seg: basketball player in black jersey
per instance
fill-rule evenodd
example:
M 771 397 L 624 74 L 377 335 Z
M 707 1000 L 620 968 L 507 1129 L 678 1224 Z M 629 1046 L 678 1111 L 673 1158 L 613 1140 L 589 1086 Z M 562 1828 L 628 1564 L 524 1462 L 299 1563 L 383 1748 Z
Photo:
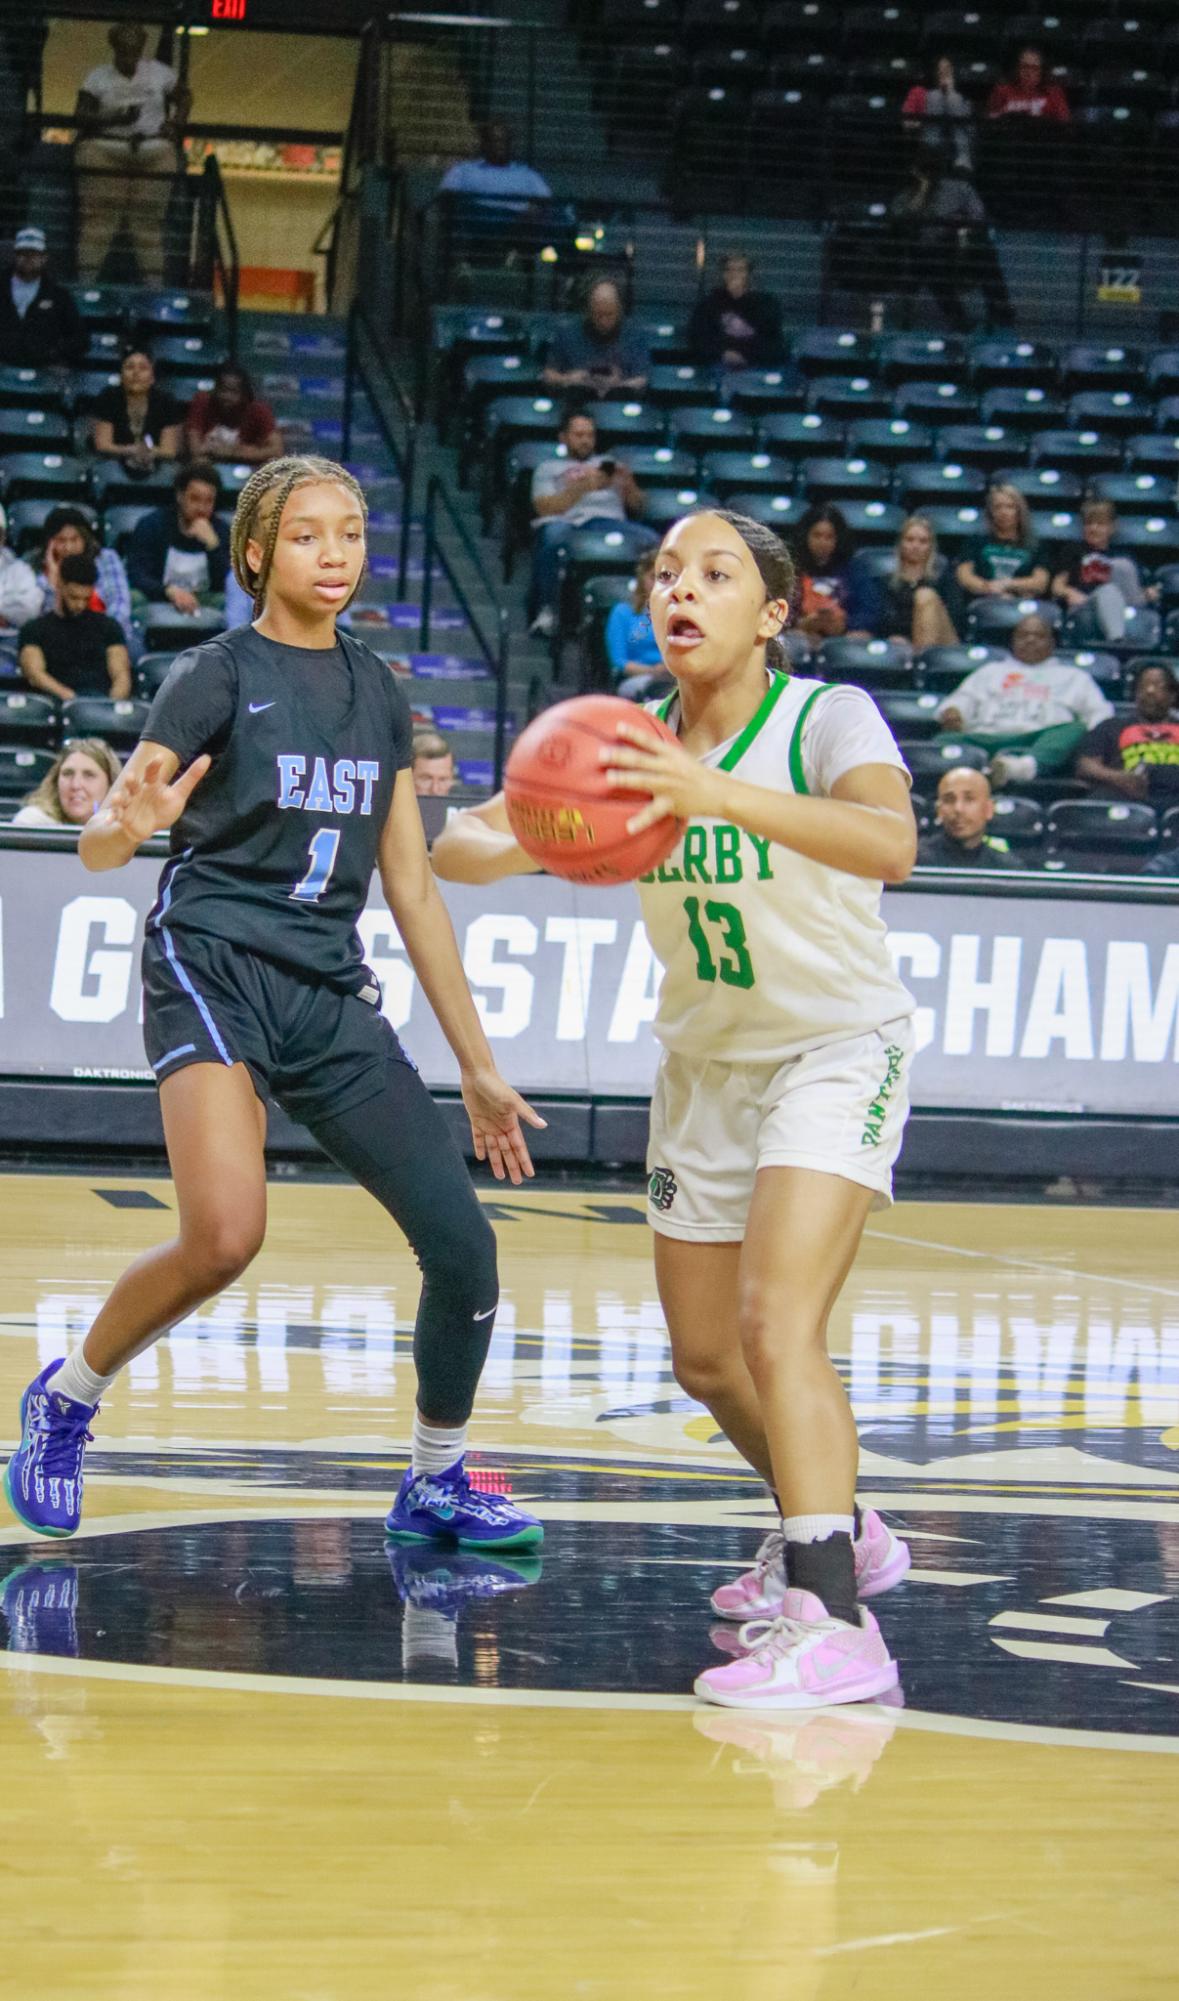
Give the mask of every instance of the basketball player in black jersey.
M 142 740 L 79 844 L 88 869 L 121 867 L 156 830 L 171 828 L 171 852 L 147 926 L 143 958 L 145 1044 L 156 1077 L 179 1214 L 179 1236 L 140 1257 L 118 1282 L 78 1351 L 46 1368 L 23 1395 L 21 1444 L 6 1469 L 5 1487 L 16 1514 L 35 1533 L 68 1537 L 80 1524 L 85 1443 L 101 1398 L 130 1359 L 243 1272 L 264 1237 L 266 1098 L 309 1126 L 329 1156 L 381 1201 L 409 1238 L 424 1276 L 414 1340 L 419 1384 L 412 1461 L 386 1525 L 392 1535 L 498 1548 L 536 1546 L 542 1527 L 503 1498 L 473 1492 L 464 1473 L 465 1430 L 492 1333 L 498 1293 L 495 1238 L 441 1115 L 380 1009 L 380 986 L 363 961 L 356 927 L 375 867 L 414 969 L 458 1060 L 476 1156 L 516 1183 L 533 1171 L 520 1122 L 545 1123 L 499 1075 L 467 985 L 449 918 L 433 881 L 412 780 L 411 712 L 390 668 L 335 624 L 362 581 L 367 508 L 356 480 L 323 459 L 285 458 L 258 469 L 241 493 L 231 541 L 235 575 L 255 600 L 256 620 L 180 656 L 153 702 Z

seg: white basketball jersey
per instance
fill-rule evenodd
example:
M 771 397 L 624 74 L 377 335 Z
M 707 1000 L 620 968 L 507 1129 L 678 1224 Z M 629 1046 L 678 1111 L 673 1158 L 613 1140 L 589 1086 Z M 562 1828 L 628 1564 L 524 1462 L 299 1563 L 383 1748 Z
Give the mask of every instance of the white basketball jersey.
M 667 1049 L 720 1062 L 769 1062 L 870 1031 L 912 1012 L 915 1004 L 893 969 L 880 908 L 882 885 L 821 864 L 728 823 L 694 819 L 662 867 L 638 883 L 644 920 L 664 975 L 654 1030 Z M 884 719 L 864 692 L 774 672 L 759 709 L 744 730 L 700 760 L 756 786 L 789 794 L 819 794 L 852 766 L 873 761 L 905 768 Z M 816 715 L 825 700 L 834 704 L 821 733 L 827 747 L 821 762 L 811 753 Z M 649 708 L 674 726 L 677 694 Z M 844 730 L 843 755 L 830 753 L 835 729 Z

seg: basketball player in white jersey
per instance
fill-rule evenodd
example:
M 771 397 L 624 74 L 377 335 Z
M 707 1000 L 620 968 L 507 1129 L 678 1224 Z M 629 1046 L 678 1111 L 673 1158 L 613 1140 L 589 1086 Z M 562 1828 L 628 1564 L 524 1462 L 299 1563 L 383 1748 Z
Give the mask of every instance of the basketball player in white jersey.
M 644 920 L 664 974 L 654 1030 L 663 1046 L 651 1110 L 648 1181 L 657 1278 L 679 1384 L 707 1405 L 734 1445 L 771 1486 L 783 1519 L 748 1574 L 714 1594 L 715 1610 L 741 1620 L 742 1656 L 698 1676 L 697 1694 L 737 1709 L 793 1708 L 870 1699 L 895 1686 L 898 1672 L 873 1616 L 857 1602 L 896 1584 L 909 1568 L 909 1552 L 876 1515 L 855 1509 L 858 1438 L 848 1398 L 827 1353 L 826 1327 L 872 1209 L 887 1202 L 908 1105 L 912 1000 L 893 971 L 879 909 L 882 884 L 903 882 L 915 861 L 916 833 L 904 763 L 878 710 L 863 690 L 790 676 L 777 638 L 787 622 L 794 572 L 782 543 L 766 527 L 719 509 L 687 516 L 670 529 L 659 551 L 649 608 L 657 642 L 678 690 L 657 708 L 679 742 L 654 741 L 637 715 L 602 758 L 616 784 L 651 796 L 628 825 L 636 832 L 670 815 L 688 824 L 666 863 L 638 885 Z M 513 840 L 502 797 L 453 818 L 433 849 L 438 875 L 485 883 L 535 866 Z

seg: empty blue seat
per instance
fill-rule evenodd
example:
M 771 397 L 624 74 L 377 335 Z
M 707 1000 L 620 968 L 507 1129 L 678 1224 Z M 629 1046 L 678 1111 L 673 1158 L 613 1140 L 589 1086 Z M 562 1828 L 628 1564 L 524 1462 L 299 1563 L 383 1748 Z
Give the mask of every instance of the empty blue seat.
M 878 462 L 859 457 L 851 458 L 822 457 L 804 460 L 799 473 L 799 486 L 813 502 L 842 500 L 852 498 L 887 500 L 891 493 L 891 475 L 888 467 Z
M 720 448 L 736 450 L 752 449 L 756 438 L 756 430 L 752 417 L 747 413 L 724 406 L 685 405 L 671 409 L 668 425 L 668 440 L 679 449 L 701 453 Z
M 930 428 L 905 417 L 865 419 L 850 426 L 847 435 L 848 456 L 865 456 L 892 465 L 932 458 L 934 451 L 934 434 Z
M 44 495 L 62 501 L 87 498 L 89 491 L 88 468 L 83 461 L 66 453 L 53 452 L 45 453 L 26 452 L 7 454 L 0 461 L 0 480 L 6 500 L 15 500 Z
M 902 642 L 892 639 L 857 640 L 848 638 L 834 638 L 825 641 L 817 657 L 816 664 L 820 679 L 849 682 L 869 689 L 912 686 L 915 681 L 911 649 Z
M 1067 393 L 1092 389 L 1115 388 L 1137 388 L 1144 380 L 1143 354 L 1139 348 L 1114 345 L 1077 344 L 1067 349 L 1061 356 L 1060 371 L 1062 385 Z
M 951 692 L 972 673 L 984 666 L 1009 658 L 1007 647 L 981 643 L 968 643 L 927 648 L 916 657 L 915 665 L 921 686 L 941 696 Z
M 51 747 L 56 742 L 58 723 L 58 704 L 53 698 L 23 690 L 0 690 L 0 743 L 11 746 Z
M 967 344 L 960 336 L 951 335 L 902 334 L 883 340 L 879 353 L 879 371 L 885 380 L 894 383 L 911 383 L 923 380 L 936 382 L 961 379 L 970 365 Z
M 943 457 L 994 472 L 1021 462 L 1027 454 L 1028 438 L 1026 433 L 1009 429 L 1001 424 L 950 425 L 938 432 L 938 446 Z
M 1146 396 L 1127 388 L 1084 391 L 1073 396 L 1068 404 L 1067 422 L 1078 429 L 1092 428 L 1122 435 L 1145 429 L 1152 421 L 1152 404 Z
M 837 417 L 849 422 L 871 417 L 886 417 L 893 414 L 891 392 L 879 382 L 866 375 L 817 375 L 808 396 L 809 407 L 817 413 Z
M 906 508 L 979 506 L 985 498 L 988 475 L 980 468 L 970 466 L 953 459 L 902 466 L 895 476 L 895 496 L 899 504 Z
M 1099 799 L 1076 799 L 1056 802 L 1049 808 L 1047 827 L 1049 858 L 1060 866 L 1083 871 L 1136 873 L 1143 861 L 1156 852 L 1159 844 L 1159 824 L 1153 809 L 1145 804 L 1127 801 L 1111 802 Z
M 974 342 L 971 357 L 971 368 L 974 381 L 980 389 L 996 387 L 1050 387 L 1057 380 L 1058 366 L 1055 352 L 1048 344 L 1012 337 L 988 338 Z
M 758 426 L 758 443 L 769 451 L 792 459 L 825 454 L 835 454 L 843 449 L 846 433 L 845 426 L 836 419 L 823 416 L 815 412 L 788 412 L 761 417 Z
M 990 597 L 973 599 L 967 615 L 967 629 L 971 638 L 985 644 L 1009 644 L 1011 633 L 1024 616 L 1034 613 L 1044 618 L 1055 632 L 1060 628 L 1063 616 L 1060 606 L 1051 600 L 1030 598 L 1017 600 L 1011 598 Z
M 1173 505 L 1176 479 L 1157 472 L 1103 472 L 1092 480 L 1090 489 L 1094 498 L 1112 501 L 1122 516 L 1155 515 Z
M 1086 479 L 1103 472 L 1116 470 L 1122 463 L 1121 441 L 1117 436 L 1095 428 L 1051 429 L 1032 433 L 1029 442 L 1029 455 L 1033 465 L 1076 473 Z
M 893 409 L 898 416 L 906 416 L 930 425 L 975 423 L 979 414 L 979 396 L 971 388 L 955 381 L 940 380 L 910 382 L 899 386 L 894 393 Z
M 723 497 L 730 493 L 743 491 L 790 492 L 794 486 L 795 467 L 789 460 L 763 452 L 724 451 L 707 454 L 701 465 L 701 477 L 710 490 Z
M 138 743 L 149 713 L 149 705 L 143 700 L 120 700 L 96 697 L 80 697 L 62 706 L 61 723 L 63 737 L 99 737 L 124 754 Z
M 796 338 L 793 345 L 794 360 L 806 376 L 870 374 L 874 366 L 874 344 L 871 336 L 858 332 L 828 328 L 818 328 L 807 331 Z

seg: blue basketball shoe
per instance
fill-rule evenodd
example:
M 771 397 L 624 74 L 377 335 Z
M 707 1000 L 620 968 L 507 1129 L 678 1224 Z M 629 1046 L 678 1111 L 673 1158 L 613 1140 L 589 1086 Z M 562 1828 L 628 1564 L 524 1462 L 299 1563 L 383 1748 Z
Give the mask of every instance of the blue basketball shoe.
M 504 1496 L 480 1493 L 472 1488 L 462 1459 L 444 1472 L 415 1475 L 409 1468 L 385 1523 L 386 1533 L 397 1540 L 423 1542 L 450 1540 L 462 1546 L 492 1549 L 538 1548 L 545 1533 L 541 1522 L 518 1508 Z
M 14 1512 L 26 1527 L 38 1534 L 62 1539 L 75 1533 L 80 1523 L 83 1492 L 83 1465 L 86 1445 L 92 1440 L 88 1426 L 98 1410 L 53 1393 L 48 1381 L 62 1365 L 61 1358 L 50 1363 L 24 1392 L 21 1404 L 22 1439 L 5 1470 L 4 1491 Z
M 498 1562 L 459 1550 L 443 1552 L 431 1548 L 390 1546 L 387 1554 L 394 1585 L 403 1602 L 418 1609 L 455 1615 L 463 1606 L 527 1589 L 540 1580 L 544 1559 L 524 1552 L 512 1562 Z
M 77 1625 L 78 1573 L 75 1564 L 23 1564 L 0 1583 L 0 1607 L 9 1628 L 8 1647 L 10 1652 L 75 1657 L 80 1653 Z

